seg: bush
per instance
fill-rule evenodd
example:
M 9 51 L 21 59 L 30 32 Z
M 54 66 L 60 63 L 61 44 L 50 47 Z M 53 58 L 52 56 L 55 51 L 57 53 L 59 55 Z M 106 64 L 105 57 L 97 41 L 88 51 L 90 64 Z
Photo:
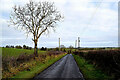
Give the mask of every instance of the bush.
M 53 50 L 55 51 L 59 51 L 59 48 L 57 47 Z
M 110 76 L 114 75 L 116 79 L 117 80 L 119 77 L 120 79 L 120 50 L 99 50 L 97 51 L 88 51 L 88 53 L 80 52 L 74 52 L 74 54 L 76 54 L 80 56 L 81 56 L 87 60 L 91 61 L 89 62 L 91 63 L 95 65 L 95 66 L 103 71 L 109 75 L 112 75 Z

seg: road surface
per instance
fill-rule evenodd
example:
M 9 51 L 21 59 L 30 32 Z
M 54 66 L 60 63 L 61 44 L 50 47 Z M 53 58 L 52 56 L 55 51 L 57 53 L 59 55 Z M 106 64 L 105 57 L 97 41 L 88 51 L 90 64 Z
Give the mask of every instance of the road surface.
M 72 55 L 73 54 L 68 54 L 61 59 L 55 63 L 51 66 L 49 67 L 34 78 L 34 79 L 47 78 L 76 78 L 80 80 L 84 80 L 82 73 L 80 72 L 78 67 Z

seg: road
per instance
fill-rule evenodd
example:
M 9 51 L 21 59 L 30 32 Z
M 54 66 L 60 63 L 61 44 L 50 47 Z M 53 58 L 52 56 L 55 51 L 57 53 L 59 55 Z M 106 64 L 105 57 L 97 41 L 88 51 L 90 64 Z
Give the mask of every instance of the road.
M 49 67 L 34 78 L 34 79 L 47 78 L 76 78 L 80 80 L 84 80 L 82 73 L 80 72 L 78 67 L 75 61 L 73 56 L 71 55 L 73 54 L 68 54 L 61 59 Z

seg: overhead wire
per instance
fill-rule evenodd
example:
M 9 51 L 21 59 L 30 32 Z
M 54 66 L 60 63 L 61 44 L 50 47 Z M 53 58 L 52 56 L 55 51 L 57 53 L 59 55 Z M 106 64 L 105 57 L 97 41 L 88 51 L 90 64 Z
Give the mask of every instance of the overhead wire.
M 87 29 L 91 23 L 91 22 L 95 15 L 98 9 L 102 3 L 103 0 L 99 1 L 101 2 L 97 2 L 98 4 L 96 6 L 95 10 L 92 14 L 87 24 L 86 23 L 86 27 L 84 27 L 82 32 L 81 35 L 83 35 L 83 34 Z

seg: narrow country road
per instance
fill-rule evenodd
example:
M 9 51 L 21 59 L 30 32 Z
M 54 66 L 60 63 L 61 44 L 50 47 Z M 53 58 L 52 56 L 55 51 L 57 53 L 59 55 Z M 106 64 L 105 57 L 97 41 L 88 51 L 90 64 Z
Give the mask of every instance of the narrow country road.
M 78 67 L 75 61 L 73 56 L 71 55 L 73 54 L 68 54 L 61 59 L 45 70 L 35 77 L 34 79 L 45 78 L 81 78 L 78 80 L 84 80 L 84 79 L 81 72 L 80 72 Z

